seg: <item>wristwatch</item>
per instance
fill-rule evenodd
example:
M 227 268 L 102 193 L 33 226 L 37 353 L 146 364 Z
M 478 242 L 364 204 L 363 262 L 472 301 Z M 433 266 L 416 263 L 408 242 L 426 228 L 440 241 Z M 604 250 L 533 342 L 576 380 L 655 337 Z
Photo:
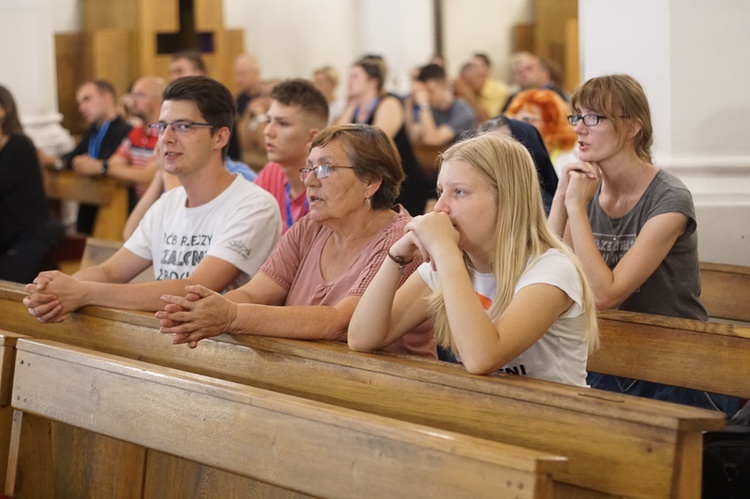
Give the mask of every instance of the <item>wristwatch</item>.
M 109 166 L 106 160 L 105 159 L 102 163 L 100 174 L 100 176 L 105 176 L 108 170 Z

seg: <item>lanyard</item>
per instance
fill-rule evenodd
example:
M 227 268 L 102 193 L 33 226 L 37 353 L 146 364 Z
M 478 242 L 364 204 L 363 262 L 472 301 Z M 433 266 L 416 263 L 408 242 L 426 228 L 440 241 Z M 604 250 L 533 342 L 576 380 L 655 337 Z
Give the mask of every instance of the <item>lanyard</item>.
M 366 118 L 364 121 L 369 121 L 370 118 L 373 112 L 377 107 L 381 98 L 378 97 L 368 105 L 367 109 Z M 360 108 L 356 108 L 353 117 L 354 122 L 358 122 L 357 121 L 359 117 Z
M 290 227 L 293 225 L 294 221 L 292 216 L 291 203 L 291 187 L 288 182 L 285 187 L 285 200 L 286 208 L 287 226 Z M 309 207 L 309 201 L 305 196 L 304 206 L 301 215 L 302 216 L 306 213 Z
M 96 135 L 89 140 L 88 151 L 88 155 L 92 158 L 98 159 L 101 147 L 101 145 L 110 125 L 111 121 L 107 121 L 100 127 Z

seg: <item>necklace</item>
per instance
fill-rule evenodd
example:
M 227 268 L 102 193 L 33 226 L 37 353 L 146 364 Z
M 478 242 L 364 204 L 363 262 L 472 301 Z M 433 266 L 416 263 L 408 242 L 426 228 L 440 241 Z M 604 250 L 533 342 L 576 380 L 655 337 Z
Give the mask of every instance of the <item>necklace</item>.
M 620 218 L 628 213 L 637 202 L 640 196 L 633 203 L 634 195 L 639 185 L 639 178 L 646 168 L 646 164 L 644 163 L 636 174 L 632 176 L 632 187 L 628 195 L 623 198 L 624 203 L 621 207 L 617 207 L 617 203 L 613 202 L 612 203 L 608 202 L 609 210 L 606 211 L 614 214 L 616 218 Z
M 599 207 L 610 228 L 609 234 L 600 234 L 601 239 L 597 241 L 597 245 L 603 258 L 610 269 L 614 268 L 622 257 L 630 248 L 635 241 L 636 234 L 634 230 L 632 234 L 623 234 L 623 231 L 631 227 L 629 221 L 631 217 L 631 212 L 642 196 L 640 196 L 633 202 L 635 193 L 639 185 L 639 177 L 644 171 L 647 165 L 644 163 L 639 170 L 633 177 L 633 186 L 628 195 L 625 199 L 625 203 L 620 210 L 615 211 L 615 214 L 619 216 L 613 218 L 604 210 Z

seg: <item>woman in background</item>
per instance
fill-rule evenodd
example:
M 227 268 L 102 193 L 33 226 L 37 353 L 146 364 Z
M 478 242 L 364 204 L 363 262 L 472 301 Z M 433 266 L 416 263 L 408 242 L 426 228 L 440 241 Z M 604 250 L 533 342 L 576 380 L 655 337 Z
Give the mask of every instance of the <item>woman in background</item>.
M 60 222 L 49 217 L 47 200 L 45 195 L 37 151 L 33 143 L 23 132 L 14 98 L 7 88 L 0 85 L 0 279 L 23 283 L 32 281 L 43 268 L 44 261 L 49 253 L 60 241 L 63 235 L 63 228 Z
M 405 112 L 403 104 L 398 96 L 384 92 L 386 68 L 382 58 L 375 56 L 365 56 L 353 65 L 350 72 L 348 86 L 348 105 L 337 121 L 338 124 L 357 123 L 372 125 L 382 129 L 395 143 L 400 156 L 405 178 L 397 202 L 403 205 L 412 216 L 424 213 L 427 201 L 432 195 L 433 189 L 418 163 L 407 135 L 405 124 Z
M 342 98 L 337 98 L 336 93 L 336 89 L 338 85 L 339 79 L 338 73 L 333 66 L 328 65 L 315 70 L 313 74 L 313 81 L 316 88 L 325 96 L 329 106 L 329 125 L 335 122 L 343 112 L 346 106 L 346 100 Z
M 526 90 L 519 93 L 512 99 L 505 113 L 508 117 L 529 123 L 539 130 L 553 164 L 559 173 L 562 167 L 569 162 L 577 162 L 577 156 L 575 151 L 576 135 L 567 123 L 567 115 L 571 113 L 569 106 L 555 91 L 547 89 L 538 89 L 534 90 Z
M 537 171 L 545 211 L 548 215 L 557 188 L 559 180 L 539 131 L 531 124 L 500 115 L 480 125 L 479 132 L 491 132 L 502 133 L 513 138 L 522 144 L 529 151 Z

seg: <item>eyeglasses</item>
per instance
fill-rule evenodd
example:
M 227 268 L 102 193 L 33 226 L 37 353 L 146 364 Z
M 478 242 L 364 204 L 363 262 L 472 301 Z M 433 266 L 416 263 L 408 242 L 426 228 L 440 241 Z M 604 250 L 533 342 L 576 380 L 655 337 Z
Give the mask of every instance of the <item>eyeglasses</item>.
M 573 114 L 567 116 L 568 123 L 573 126 L 576 126 L 579 122 L 583 121 L 583 124 L 590 127 L 598 125 L 601 120 L 607 119 L 606 116 L 599 115 L 593 114 L 579 115 Z
M 173 131 L 178 134 L 187 134 L 195 127 L 210 128 L 214 128 L 213 125 L 206 123 L 202 123 L 186 120 L 176 120 L 175 122 L 169 123 L 162 121 L 149 124 L 148 127 L 152 130 L 157 131 L 159 135 L 163 135 L 168 127 L 171 127 Z
M 316 179 L 320 179 L 327 178 L 330 174 L 333 169 L 337 168 L 354 169 L 354 167 L 350 166 L 342 166 L 326 164 L 322 164 L 311 168 L 309 167 L 300 169 L 299 171 L 301 180 L 305 181 L 311 172 L 312 172 Z

